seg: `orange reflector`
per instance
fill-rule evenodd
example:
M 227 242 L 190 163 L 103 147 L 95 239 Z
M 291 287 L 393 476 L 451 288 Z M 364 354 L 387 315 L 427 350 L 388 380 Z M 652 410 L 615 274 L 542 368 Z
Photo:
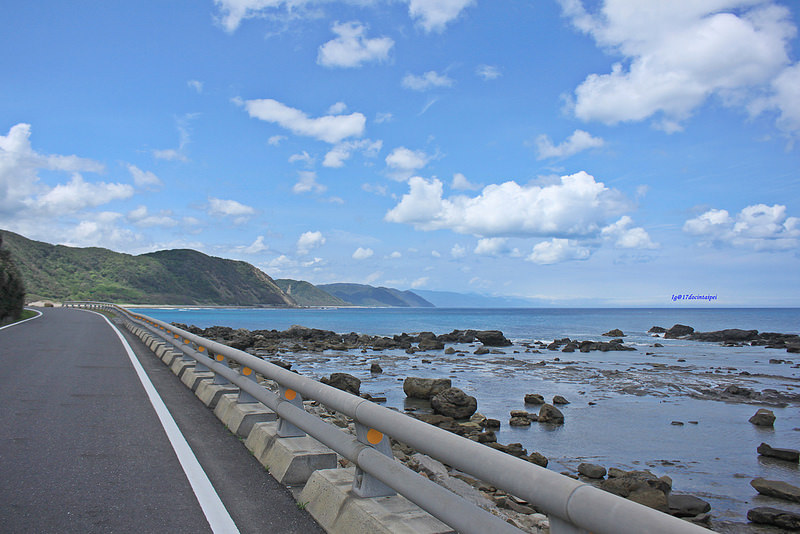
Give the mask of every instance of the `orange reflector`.
M 291 389 L 287 389 L 285 392 L 285 398 L 288 400 L 293 400 L 296 398 L 297 394 L 295 391 Z
M 184 339 L 184 343 L 187 344 L 191 343 L 190 342 L 190 340 L 186 339 Z
M 215 356 L 215 359 L 220 362 L 224 360 L 224 356 L 223 356 L 219 354 Z
M 242 371 L 245 376 L 247 376 L 251 375 L 253 371 L 248 367 L 244 367 Z
M 383 438 L 383 434 L 381 432 L 374 429 L 370 429 L 367 433 L 367 440 L 370 444 L 375 445 L 381 442 Z
M 198 348 L 198 352 L 204 352 L 205 350 L 205 348 L 201 346 L 199 347 Z

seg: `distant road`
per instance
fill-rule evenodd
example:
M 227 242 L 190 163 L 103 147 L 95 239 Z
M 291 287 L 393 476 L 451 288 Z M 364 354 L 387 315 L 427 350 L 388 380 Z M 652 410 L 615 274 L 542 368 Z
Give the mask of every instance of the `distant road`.
M 298 509 L 289 491 L 276 482 L 224 426 L 137 338 L 120 329 L 144 371 L 145 382 L 152 381 L 156 399 L 160 398 L 177 426 L 178 440 L 186 439 L 188 455 L 197 459 L 199 472 L 192 477 L 208 478 L 219 507 L 210 510 L 201 506 L 179 458 L 119 336 L 101 315 L 74 309 L 46 308 L 40 318 L 0 330 L 0 531 L 9 533 L 82 532 L 145 532 L 194 533 L 213 532 L 207 517 L 211 517 L 217 532 L 317 533 L 322 531 L 306 512 Z

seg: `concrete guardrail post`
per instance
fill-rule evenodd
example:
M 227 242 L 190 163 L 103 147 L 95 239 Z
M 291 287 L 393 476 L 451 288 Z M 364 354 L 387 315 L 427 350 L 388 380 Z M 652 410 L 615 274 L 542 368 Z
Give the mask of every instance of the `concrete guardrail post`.
M 356 472 L 353 480 L 352 491 L 357 495 L 364 498 L 392 496 L 397 494 L 394 490 L 376 478 L 360 468 L 356 465 Z M 356 435 L 359 442 L 364 444 L 393 459 L 390 441 L 388 436 L 377 430 L 368 427 L 356 421 L 355 423 L 356 431 Z
M 301 437 L 306 436 L 306 432 L 296 426 L 284 417 L 281 417 L 279 412 L 278 417 L 278 424 L 277 433 L 278 437 Z M 280 398 L 284 401 L 288 402 L 301 410 L 305 410 L 302 397 L 300 393 L 287 387 L 280 385 Z
M 259 402 L 256 398 L 242 389 L 240 389 L 237 400 L 238 404 L 254 404 Z M 256 376 L 255 371 L 249 367 L 245 366 L 241 366 L 239 371 L 241 375 L 254 382 L 258 383 Z

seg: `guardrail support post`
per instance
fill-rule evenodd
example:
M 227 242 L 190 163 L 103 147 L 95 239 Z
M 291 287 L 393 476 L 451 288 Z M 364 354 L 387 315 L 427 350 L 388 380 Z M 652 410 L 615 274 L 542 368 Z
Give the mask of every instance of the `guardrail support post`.
M 394 490 L 356 465 L 356 470 L 355 477 L 353 481 L 352 491 L 361 498 L 392 496 L 397 494 Z M 375 449 L 379 452 L 391 458 L 393 458 L 389 437 L 378 431 L 370 428 L 356 421 L 355 424 L 356 430 L 356 434 L 358 441 Z
M 240 389 L 237 400 L 238 404 L 254 404 L 259 402 L 256 398 L 242 389 Z M 252 381 L 257 383 L 256 375 L 254 370 L 243 365 L 240 369 L 240 373 Z
M 205 365 L 198 360 L 196 360 L 195 372 L 206 372 L 211 370 Z M 205 347 L 201 346 L 196 346 L 196 351 L 202 355 L 206 356 L 210 356 L 206 351 Z
M 226 385 L 230 383 L 230 381 L 220 374 L 216 372 L 212 383 L 215 385 Z M 209 356 L 217 362 L 223 365 L 227 365 L 227 361 L 225 357 L 221 354 L 213 354 L 209 352 Z
M 305 432 L 284 418 L 279 416 L 277 432 L 278 437 L 299 437 L 306 436 Z M 303 410 L 304 410 L 303 401 L 301 394 L 280 384 L 280 395 L 282 399 Z
M 556 516 L 548 516 L 550 527 L 550 534 L 590 534 L 588 531 L 571 524 Z

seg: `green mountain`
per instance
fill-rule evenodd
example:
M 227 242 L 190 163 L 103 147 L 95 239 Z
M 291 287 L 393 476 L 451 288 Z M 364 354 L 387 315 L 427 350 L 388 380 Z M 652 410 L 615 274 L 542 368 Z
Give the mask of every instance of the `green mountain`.
M 288 295 L 294 299 L 299 306 L 346 306 L 351 304 L 315 286 L 308 282 L 288 279 L 274 279 L 275 283 Z
M 338 298 L 357 306 L 390 307 L 434 307 L 434 305 L 410 291 L 401 291 L 396 289 L 358 284 L 337 283 L 333 284 L 324 284 L 316 287 Z
M 58 300 L 93 300 L 135 304 L 211 305 L 250 306 L 296 306 L 295 301 L 281 290 L 270 277 L 255 267 L 245 262 L 212 257 L 193 250 L 168 250 L 134 256 L 115 252 L 101 248 L 77 248 L 34 241 L 11 232 L 3 231 L 5 248 L 10 252 L 25 282 L 28 301 L 47 299 Z

